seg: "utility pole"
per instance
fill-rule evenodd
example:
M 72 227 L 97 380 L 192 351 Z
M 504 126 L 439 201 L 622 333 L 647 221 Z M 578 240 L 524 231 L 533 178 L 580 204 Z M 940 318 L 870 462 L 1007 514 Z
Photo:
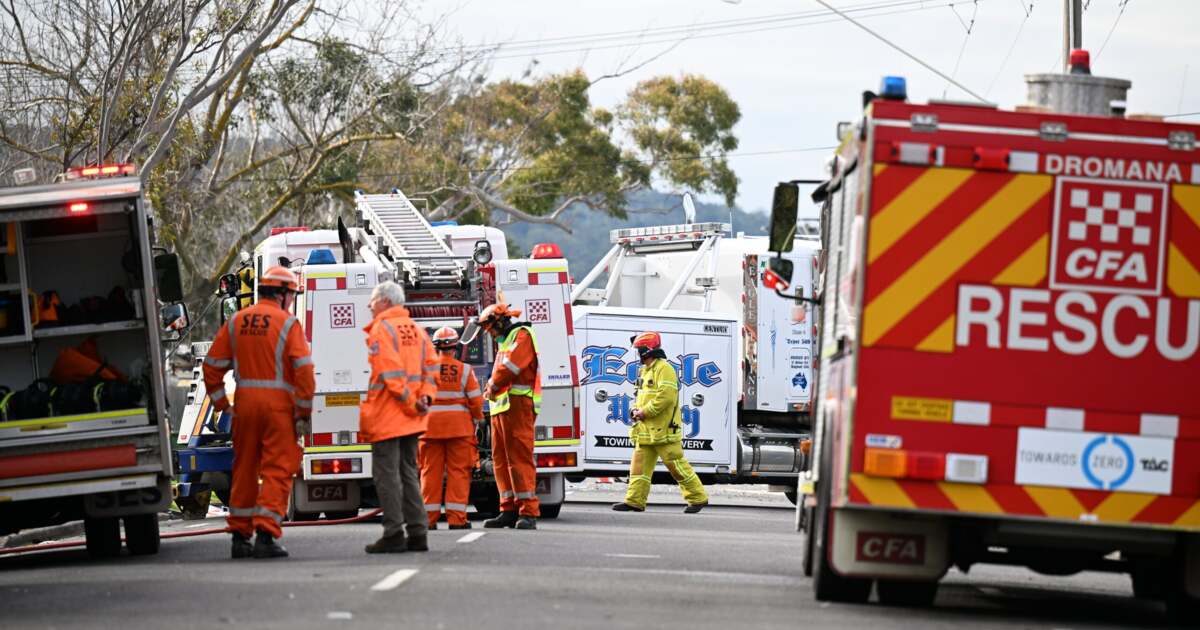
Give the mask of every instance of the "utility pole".
M 1070 51 L 1074 49 L 1079 49 L 1083 47 L 1082 36 L 1082 0 L 1064 0 L 1063 23 L 1063 50 L 1062 61 L 1064 74 L 1070 71 L 1069 63 Z

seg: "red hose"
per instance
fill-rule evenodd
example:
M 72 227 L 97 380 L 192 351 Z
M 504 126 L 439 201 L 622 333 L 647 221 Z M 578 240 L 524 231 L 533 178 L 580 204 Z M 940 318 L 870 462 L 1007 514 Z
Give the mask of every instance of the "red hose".
M 350 518 L 333 520 L 304 522 L 294 521 L 285 522 L 281 526 L 288 527 L 324 526 L 361 522 L 382 514 L 382 509 L 377 508 L 373 511 Z M 4 555 L 37 551 L 43 551 L 78 547 L 87 545 L 85 540 L 78 541 L 31 545 L 4 549 L 0 549 L 0 555 Z M 160 539 L 170 539 L 229 533 L 230 529 L 226 527 L 190 531 L 174 532 L 160 535 Z M 126 541 L 122 537 L 122 542 Z

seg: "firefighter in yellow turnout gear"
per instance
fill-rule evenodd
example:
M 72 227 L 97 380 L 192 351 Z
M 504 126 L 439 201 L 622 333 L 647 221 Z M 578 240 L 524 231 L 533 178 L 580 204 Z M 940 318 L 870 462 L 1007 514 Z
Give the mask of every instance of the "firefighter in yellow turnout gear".
M 652 475 L 659 457 L 678 485 L 687 504 L 684 513 L 696 513 L 708 504 L 708 496 L 698 476 L 684 456 L 682 445 L 682 416 L 679 400 L 679 381 L 674 368 L 667 360 L 661 345 L 661 336 L 654 332 L 645 332 L 634 337 L 633 344 L 641 360 L 637 393 L 631 417 L 635 421 L 629 433 L 635 447 L 631 462 L 628 488 L 624 502 L 612 505 L 614 511 L 644 511 L 651 484 Z

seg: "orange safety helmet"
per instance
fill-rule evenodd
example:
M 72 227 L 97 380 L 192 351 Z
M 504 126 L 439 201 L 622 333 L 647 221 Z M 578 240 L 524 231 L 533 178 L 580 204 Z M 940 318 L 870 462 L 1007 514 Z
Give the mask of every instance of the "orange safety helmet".
M 650 352 L 661 349 L 662 345 L 661 334 L 651 331 L 647 331 L 630 338 L 634 349 L 638 352 L 639 357 L 643 357 Z
M 258 282 L 259 287 L 274 287 L 281 288 L 296 293 L 302 293 L 303 290 L 296 275 L 288 269 L 281 266 L 275 266 L 266 270 Z
M 459 334 L 452 327 L 442 327 L 435 331 L 432 337 L 432 342 L 435 347 L 439 349 L 453 349 L 459 340 Z
M 497 326 L 502 318 L 515 318 L 521 315 L 521 309 L 511 309 L 507 303 L 499 302 L 486 307 L 478 317 L 478 323 L 483 329 L 488 330 Z

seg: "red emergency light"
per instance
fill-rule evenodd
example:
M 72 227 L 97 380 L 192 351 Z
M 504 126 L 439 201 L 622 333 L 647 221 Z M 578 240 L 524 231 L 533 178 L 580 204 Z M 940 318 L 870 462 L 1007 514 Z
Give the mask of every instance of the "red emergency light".
M 274 236 L 280 234 L 295 232 L 306 232 L 311 231 L 311 228 L 304 226 L 298 226 L 296 227 L 279 227 L 271 228 L 269 235 Z
M 561 250 L 557 244 L 551 243 L 541 243 L 534 246 L 532 250 L 531 259 L 552 259 L 563 258 Z
M 77 202 L 69 205 L 68 210 L 72 213 L 83 213 L 88 211 L 89 205 L 85 202 Z
M 576 453 L 539 453 L 536 458 L 536 466 L 540 468 L 567 467 L 572 467 L 576 465 Z

